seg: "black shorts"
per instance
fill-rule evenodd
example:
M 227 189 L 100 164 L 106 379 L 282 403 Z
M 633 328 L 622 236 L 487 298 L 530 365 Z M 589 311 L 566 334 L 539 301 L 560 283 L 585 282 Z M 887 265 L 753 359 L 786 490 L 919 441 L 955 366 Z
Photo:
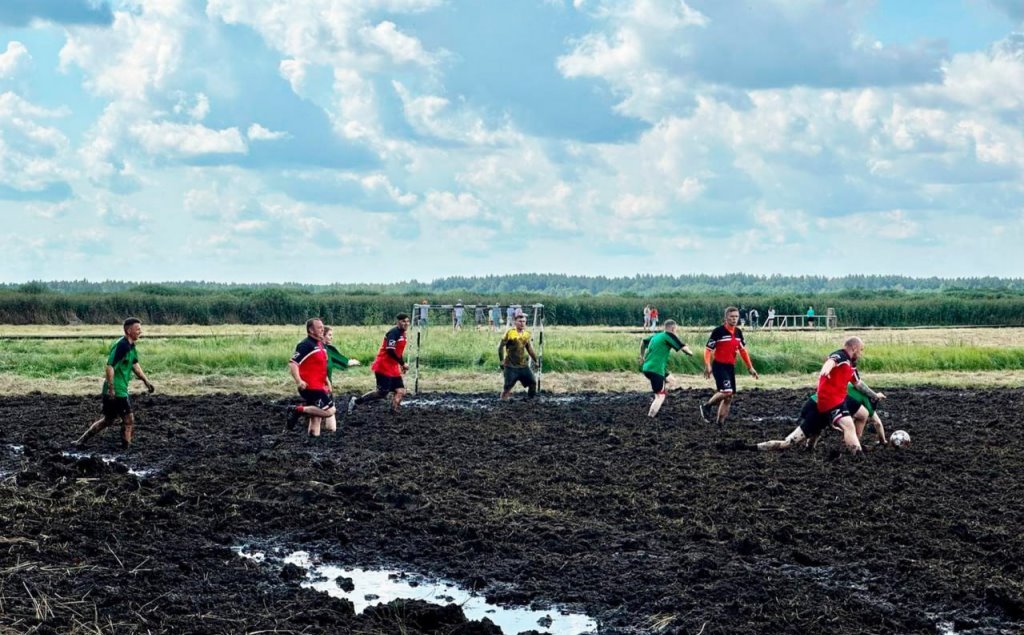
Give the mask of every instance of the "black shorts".
M 715 379 L 717 392 L 733 393 L 736 387 L 735 374 L 735 365 L 712 361 L 712 373 Z
M 402 376 L 395 377 L 384 375 L 379 373 L 375 373 L 377 389 L 377 393 L 385 394 L 405 388 Z
M 830 426 L 831 421 L 827 413 L 819 413 L 817 409 L 817 402 L 809 398 L 805 403 L 800 414 L 800 428 L 806 437 L 812 437 L 817 435 Z
M 108 393 L 102 394 L 102 413 L 105 418 L 112 419 L 119 417 L 123 417 L 132 413 L 132 405 L 129 397 L 110 397 Z
M 644 376 L 648 378 L 651 384 L 652 393 L 659 394 L 665 392 L 665 386 L 668 375 L 663 375 L 650 371 L 643 371 Z
M 852 417 L 862 406 L 859 402 L 848 395 L 841 404 L 827 411 L 824 415 L 827 419 L 827 423 L 835 426 L 840 419 L 844 417 Z
M 306 406 L 313 406 L 325 410 L 334 407 L 334 401 L 332 395 L 324 390 L 308 389 L 302 389 L 298 391 Z
M 515 367 L 507 366 L 503 368 L 504 384 L 504 390 L 510 390 L 517 382 L 521 382 L 526 387 L 532 386 L 536 384 L 535 376 L 529 366 L 521 367 Z

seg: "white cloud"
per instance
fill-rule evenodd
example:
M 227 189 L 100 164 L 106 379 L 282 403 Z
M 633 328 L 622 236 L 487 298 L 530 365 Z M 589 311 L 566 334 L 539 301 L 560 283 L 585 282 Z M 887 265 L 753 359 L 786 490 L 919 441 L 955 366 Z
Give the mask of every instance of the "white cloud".
M 505 121 L 498 127 L 490 127 L 482 117 L 467 107 L 453 107 L 448 99 L 435 95 L 414 95 L 400 82 L 392 80 L 392 84 L 402 101 L 406 119 L 412 127 L 422 134 L 442 139 L 474 145 L 489 145 L 510 144 L 519 142 L 524 138 L 512 125 L 509 121 Z
M 26 66 L 32 58 L 27 49 L 21 42 L 15 41 L 10 41 L 7 46 L 6 50 L 0 54 L 0 79 L 4 79 L 12 77 L 20 70 Z
M 372 27 L 364 26 L 359 30 L 359 34 L 370 46 L 378 48 L 387 53 L 395 64 L 414 64 L 428 66 L 434 64 L 434 59 L 423 49 L 422 45 L 418 39 L 401 33 L 393 22 L 385 21 Z
M 480 219 L 484 214 L 484 208 L 482 202 L 470 193 L 458 193 L 431 191 L 426 194 L 425 199 L 415 210 L 416 216 L 424 219 L 442 221 L 467 221 Z
M 145 121 L 132 127 L 131 132 L 145 151 L 152 155 L 165 155 L 175 157 L 199 156 L 205 154 L 244 154 L 249 150 L 238 129 L 232 128 L 221 130 L 214 130 L 199 124 L 181 124 L 166 122 L 157 123 Z
M 272 131 L 255 122 L 247 129 L 247 136 L 250 140 L 257 141 L 270 141 L 283 139 L 289 136 L 287 132 L 279 131 Z
M 404 193 L 397 187 L 393 185 L 385 174 L 378 173 L 360 177 L 360 183 L 366 191 L 373 193 L 384 192 L 391 200 L 404 206 L 409 206 L 414 204 L 418 201 L 418 197 L 413 193 Z

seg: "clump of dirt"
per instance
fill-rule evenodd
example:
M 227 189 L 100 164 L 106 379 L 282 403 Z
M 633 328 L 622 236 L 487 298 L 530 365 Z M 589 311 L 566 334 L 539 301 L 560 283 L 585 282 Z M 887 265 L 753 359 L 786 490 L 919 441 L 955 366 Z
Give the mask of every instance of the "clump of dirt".
M 137 399 L 136 447 L 121 454 L 116 429 L 92 441 L 85 457 L 63 453 L 96 415 L 96 400 L 42 395 L 0 398 L 0 631 L 44 633 L 231 633 L 248 631 L 370 633 L 499 633 L 490 621 L 467 621 L 459 609 L 403 600 L 355 614 L 351 603 L 302 587 L 304 572 L 238 557 L 233 548 L 306 549 L 339 564 L 408 569 L 455 580 L 497 602 L 567 606 L 599 620 L 601 633 L 936 633 L 942 623 L 966 633 L 1014 633 L 1024 628 L 1024 497 L 1020 497 L 1024 444 L 1016 414 L 1024 411 L 1024 394 L 1015 390 L 892 389 L 882 414 L 889 430 L 907 429 L 915 440 L 911 449 L 876 448 L 857 461 L 841 453 L 835 432 L 814 451 L 771 454 L 749 451 L 750 442 L 787 435 L 806 392 L 750 390 L 738 394 L 730 423 L 721 431 L 700 422 L 695 404 L 708 392 L 673 392 L 656 420 L 647 419 L 648 394 L 584 395 L 579 400 L 515 401 L 478 409 L 445 406 L 486 396 L 431 395 L 431 401 L 392 417 L 384 407 L 359 409 L 335 435 L 314 440 L 286 429 L 275 399 L 236 395 L 187 398 L 153 395 Z

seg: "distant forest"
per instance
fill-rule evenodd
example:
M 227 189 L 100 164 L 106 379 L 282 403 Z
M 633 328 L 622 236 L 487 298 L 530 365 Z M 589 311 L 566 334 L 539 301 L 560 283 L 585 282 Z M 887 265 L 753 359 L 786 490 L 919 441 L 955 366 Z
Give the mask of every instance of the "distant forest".
M 917 278 L 895 275 L 853 275 L 840 277 L 772 275 L 768 276 L 734 273 L 719 275 L 698 274 L 677 276 L 640 274 L 630 277 L 574 276 L 559 274 L 517 274 L 470 277 L 457 276 L 437 279 L 431 282 L 408 281 L 384 284 L 339 284 L 312 285 L 296 283 L 222 283 L 195 281 L 145 283 L 122 281 L 35 281 L 19 284 L 0 284 L 0 289 L 33 293 L 55 292 L 73 294 L 135 292 L 170 295 L 214 294 L 235 291 L 269 289 L 299 290 L 314 293 L 354 295 L 411 295 L 460 293 L 487 295 L 523 293 L 562 297 L 594 295 L 609 295 L 631 297 L 662 297 L 710 293 L 715 295 L 830 294 L 852 291 L 869 292 L 875 291 L 928 293 L 955 290 L 1024 294 L 1024 278 L 973 277 L 957 278 Z
M 320 316 L 333 325 L 383 325 L 425 298 L 434 306 L 462 301 L 467 305 L 500 303 L 543 304 L 546 324 L 635 326 L 642 321 L 642 306 L 649 303 L 658 306 L 662 319 L 672 318 L 684 325 L 708 325 L 720 322 L 723 308 L 730 305 L 758 309 L 763 319 L 771 306 L 780 314 L 803 315 L 810 305 L 820 314 L 834 308 L 841 326 L 1024 326 L 1024 280 L 992 278 L 922 279 L 897 276 L 849 276 L 841 278 L 734 275 L 712 276 L 636 276 L 628 278 L 581 277 L 560 275 L 524 274 L 473 278 L 445 278 L 428 283 L 410 282 L 378 285 L 230 284 L 189 281 L 158 283 L 67 281 L 0 285 L 0 324 L 114 324 L 133 314 L 152 324 L 300 324 L 311 316 Z

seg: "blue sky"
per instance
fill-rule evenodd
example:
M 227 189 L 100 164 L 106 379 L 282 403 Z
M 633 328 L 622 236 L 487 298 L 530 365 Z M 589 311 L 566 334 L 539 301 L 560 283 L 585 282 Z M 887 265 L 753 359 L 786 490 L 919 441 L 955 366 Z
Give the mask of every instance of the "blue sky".
M 368 282 L 521 272 L 552 272 L 613 276 L 640 273 L 897 274 L 1024 277 L 1024 3 L 1020 0 L 759 0 L 5 0 L 0 6 L 0 216 L 1 282 L 64 279 Z

